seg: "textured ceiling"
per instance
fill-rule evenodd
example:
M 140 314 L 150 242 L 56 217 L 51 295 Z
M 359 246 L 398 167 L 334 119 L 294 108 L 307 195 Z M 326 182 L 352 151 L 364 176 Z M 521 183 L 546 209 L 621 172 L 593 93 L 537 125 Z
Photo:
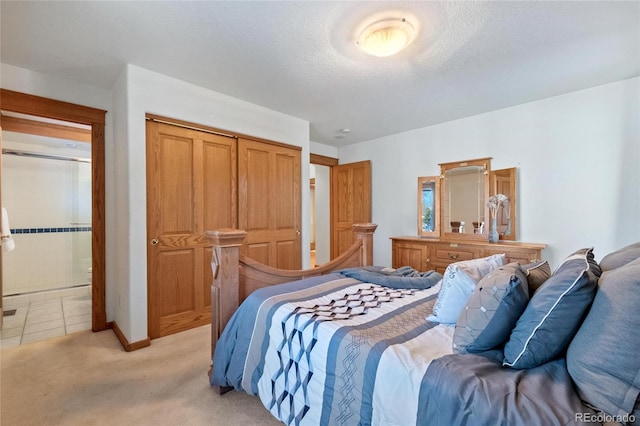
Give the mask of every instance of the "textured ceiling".
M 101 87 L 111 88 L 126 62 L 310 121 L 310 140 L 339 146 L 439 123 L 640 75 L 640 3 L 635 1 L 615 2 L 549 1 L 449 2 L 427 1 L 402 2 L 246 1 L 36 2 L 24 1 L 1 1 L 1 62 Z M 417 40 L 404 52 L 389 58 L 369 57 L 354 44 L 357 28 L 366 17 L 388 9 L 416 19 L 419 30 Z M 336 139 L 341 128 L 352 129 L 343 139 Z

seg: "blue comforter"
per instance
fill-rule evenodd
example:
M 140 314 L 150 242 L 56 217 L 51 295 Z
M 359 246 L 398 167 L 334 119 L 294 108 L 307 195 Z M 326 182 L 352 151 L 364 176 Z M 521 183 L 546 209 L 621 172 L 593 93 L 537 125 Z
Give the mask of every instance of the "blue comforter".
M 285 424 L 404 425 L 418 423 L 418 409 L 424 402 L 419 401 L 423 378 L 432 359 L 451 353 L 452 328 L 435 324 L 424 320 L 431 313 L 440 285 L 422 289 L 389 287 L 362 281 L 339 274 L 331 274 L 262 289 L 254 292 L 238 309 L 220 337 L 214 357 L 211 385 L 232 386 L 237 390 L 259 396 L 266 408 Z
M 583 406 L 574 389 L 562 358 L 529 370 L 514 370 L 501 367 L 501 350 L 479 354 L 451 355 L 453 328 L 425 321 L 432 309 L 440 286 L 414 280 L 403 284 L 395 279 L 373 277 L 370 284 L 365 279 L 373 269 L 365 273 L 350 271 L 348 275 L 359 276 L 361 280 L 339 274 L 332 274 L 261 289 L 253 293 L 238 309 L 223 332 L 214 355 L 211 385 L 233 386 L 236 390 L 259 396 L 266 408 L 287 425 L 414 425 L 538 424 L 571 425 L 595 424 L 584 420 L 594 412 Z M 431 280 L 430 274 L 425 274 L 421 279 Z

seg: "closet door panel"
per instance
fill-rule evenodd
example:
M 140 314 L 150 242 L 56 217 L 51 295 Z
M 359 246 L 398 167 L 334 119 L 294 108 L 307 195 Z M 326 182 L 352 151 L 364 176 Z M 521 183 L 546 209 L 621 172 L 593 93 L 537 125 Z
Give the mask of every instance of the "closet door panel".
M 246 243 L 241 249 L 242 253 L 264 264 L 285 269 L 301 269 L 301 185 L 300 153 L 298 149 L 240 138 L 238 142 L 239 210 L 239 227 L 247 231 Z
M 297 224 L 296 219 L 296 210 L 297 196 L 300 192 L 300 188 L 296 186 L 296 182 L 292 177 L 297 172 L 296 167 L 296 158 L 291 155 L 275 154 L 275 184 L 272 189 L 275 197 L 274 212 L 275 229 L 282 230 L 289 230 L 295 233 Z
M 269 225 L 272 215 L 276 212 L 270 211 L 270 189 L 271 185 L 270 176 L 270 154 L 266 147 L 256 146 L 255 144 L 251 144 L 241 151 L 240 177 L 241 190 L 240 207 L 240 222 L 244 224 L 241 228 L 248 232 L 269 230 Z M 243 147 L 241 143 L 241 150 Z
M 211 247 L 204 235 L 207 229 L 226 228 L 236 226 L 237 206 L 235 185 L 236 181 L 236 140 L 179 126 L 147 121 L 147 254 L 148 318 L 149 338 L 156 338 L 206 324 L 211 320 L 210 288 L 212 281 L 212 274 L 210 270 Z
M 178 250 L 166 251 L 159 255 L 158 267 L 160 286 L 159 304 L 160 316 L 165 317 L 196 309 L 195 308 L 194 292 L 195 276 L 193 266 L 195 262 L 195 253 L 191 248 L 186 250 Z
M 204 229 L 209 230 L 223 228 L 237 228 L 237 159 L 236 140 L 229 138 L 212 135 L 206 135 L 203 146 L 203 179 Z
M 162 233 L 160 236 L 180 234 L 192 234 L 195 230 L 195 222 L 192 210 L 180 207 L 187 205 L 195 205 L 194 194 L 192 146 L 192 140 L 185 138 L 177 137 L 173 135 L 161 134 L 154 153 L 156 180 L 156 202 L 154 206 L 154 219 Z M 182 170 L 187 170 L 189 173 L 177 173 Z
M 245 254 L 249 257 L 263 264 L 269 264 L 269 258 L 270 248 L 268 243 L 257 243 L 247 244 Z

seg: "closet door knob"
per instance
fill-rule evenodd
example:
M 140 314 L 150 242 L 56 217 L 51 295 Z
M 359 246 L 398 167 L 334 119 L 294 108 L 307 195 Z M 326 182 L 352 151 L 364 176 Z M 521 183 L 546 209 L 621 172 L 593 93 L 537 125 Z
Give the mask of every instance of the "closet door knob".
M 153 239 L 152 239 L 150 243 L 154 246 L 159 244 L 159 240 L 155 238 Z

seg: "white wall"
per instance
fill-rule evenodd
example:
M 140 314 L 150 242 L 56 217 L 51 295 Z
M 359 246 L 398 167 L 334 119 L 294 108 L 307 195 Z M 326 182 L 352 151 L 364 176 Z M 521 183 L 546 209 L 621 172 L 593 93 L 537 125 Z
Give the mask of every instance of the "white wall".
M 118 286 L 116 298 L 119 302 L 115 318 L 126 337 L 131 343 L 147 338 L 147 285 L 146 252 L 147 245 L 146 224 L 145 125 L 145 114 L 150 113 L 259 137 L 301 147 L 302 168 L 302 182 L 309 182 L 309 125 L 306 121 L 245 102 L 169 77 L 134 66 L 128 65 L 114 90 L 116 107 L 126 108 L 126 112 L 118 111 L 115 124 L 118 131 L 118 166 L 124 169 L 125 177 L 117 180 L 118 205 L 117 209 L 118 225 L 128 230 L 128 236 L 118 232 L 118 240 L 127 254 L 118 257 L 117 269 L 124 280 Z M 302 226 L 302 256 L 305 268 L 309 263 L 309 216 L 305 215 Z M 302 193 L 302 212 L 309 212 L 309 189 L 305 186 Z
M 315 215 L 316 221 L 315 225 L 316 235 L 316 264 L 320 265 L 330 261 L 330 237 L 331 235 L 330 228 L 330 170 L 329 166 L 313 165 L 315 172 Z
M 518 167 L 519 175 L 518 236 L 521 241 L 549 244 L 543 255 L 555 268 L 564 257 L 579 248 L 593 246 L 597 260 L 611 251 L 630 243 L 640 241 L 640 78 L 635 78 L 564 95 L 339 148 L 340 163 L 370 159 L 372 163 L 372 220 L 379 225 L 374 238 L 374 263 L 382 265 L 391 265 L 391 244 L 389 236 L 416 235 L 416 177 L 440 174 L 438 163 L 492 156 L 492 169 Z
M 113 184 L 113 192 L 112 203 L 105 205 L 117 225 L 107 231 L 118 244 L 118 250 L 107 252 L 107 269 L 113 271 L 114 279 L 107 284 L 107 288 L 112 291 L 114 318 L 120 330 L 130 339 L 133 319 L 131 312 L 135 310 L 132 300 L 140 301 L 140 295 L 137 299 L 131 296 L 140 289 L 131 285 L 137 277 L 129 265 L 132 261 L 132 234 L 133 228 L 130 219 L 129 184 L 130 166 L 129 153 L 131 147 L 129 134 L 128 111 L 128 68 L 124 68 L 113 88 L 113 110 L 114 136 L 113 157 L 117 160 L 113 166 L 113 173 L 111 177 Z M 139 262 L 146 263 L 146 257 L 144 252 L 138 255 Z M 144 307 L 145 311 L 147 306 L 145 302 Z
M 311 141 L 310 144 L 310 152 L 314 154 L 326 156 L 327 157 L 338 158 L 338 148 L 336 147 L 323 144 Z
M 105 110 L 110 110 L 111 104 L 111 91 L 106 89 L 60 78 L 30 70 L 13 66 L 5 63 L 0 63 L 0 85 L 2 88 L 73 103 Z

